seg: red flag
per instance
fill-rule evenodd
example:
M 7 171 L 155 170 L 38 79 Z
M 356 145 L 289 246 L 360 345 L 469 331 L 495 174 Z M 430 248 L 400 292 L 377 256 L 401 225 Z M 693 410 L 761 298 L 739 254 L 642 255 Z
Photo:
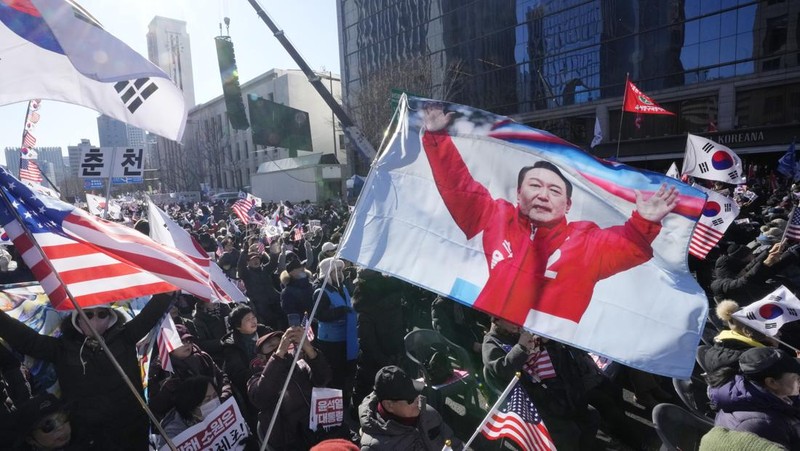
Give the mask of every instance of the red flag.
M 626 91 L 624 101 L 623 110 L 627 112 L 646 114 L 653 114 L 674 115 L 674 113 L 668 111 L 661 107 L 649 97 L 643 93 L 631 82 L 627 80 Z

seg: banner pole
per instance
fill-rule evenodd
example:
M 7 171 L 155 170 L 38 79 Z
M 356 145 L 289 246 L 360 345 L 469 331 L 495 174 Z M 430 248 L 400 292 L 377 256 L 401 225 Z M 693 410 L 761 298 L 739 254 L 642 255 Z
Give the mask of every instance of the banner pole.
M 464 444 L 463 449 L 468 449 L 470 444 L 477 438 L 484 426 L 505 400 L 512 389 L 519 381 L 521 376 L 521 372 L 516 372 L 514 377 L 505 389 L 498 399 L 478 426 L 475 431 L 466 443 Z
M 270 436 L 275 424 L 283 400 L 292 376 L 297 365 L 302 349 L 307 337 L 308 331 L 311 327 L 311 324 L 316 312 L 324 290 L 328 283 L 330 277 L 330 273 L 334 265 L 331 265 L 323 281 L 311 312 L 306 323 L 305 329 L 300 341 L 296 346 L 296 351 L 294 354 L 293 360 L 283 386 L 272 416 L 266 433 L 261 444 L 260 451 L 265 451 Z M 260 433 L 256 430 L 256 434 Z
M 629 73 L 626 73 L 626 77 L 624 90 L 623 97 L 623 103 L 622 105 L 619 126 L 617 145 L 616 149 L 615 158 L 618 162 L 619 156 L 620 145 L 621 139 L 621 135 L 623 120 L 625 109 L 625 104 L 627 96 L 628 87 L 629 81 Z
M 116 148 L 111 148 L 111 153 L 109 174 L 107 179 L 106 200 L 105 207 L 103 215 L 103 219 L 108 220 L 108 214 L 110 202 L 110 198 L 114 165 L 115 160 Z
M 12 212 L 23 231 L 37 250 L 42 256 L 44 261 L 55 276 L 59 284 L 64 287 L 64 290 L 73 306 L 76 310 L 81 318 L 89 328 L 94 339 L 98 341 L 102 349 L 116 370 L 120 375 L 139 403 L 164 439 L 166 443 L 172 451 L 178 451 L 176 447 L 146 403 L 109 348 L 105 341 L 93 326 L 83 310 L 63 281 L 60 274 L 55 270 L 50 261 L 43 251 L 40 245 L 26 226 L 19 213 L 13 206 L 8 197 L 5 188 L 0 188 L 0 195 L 7 208 Z

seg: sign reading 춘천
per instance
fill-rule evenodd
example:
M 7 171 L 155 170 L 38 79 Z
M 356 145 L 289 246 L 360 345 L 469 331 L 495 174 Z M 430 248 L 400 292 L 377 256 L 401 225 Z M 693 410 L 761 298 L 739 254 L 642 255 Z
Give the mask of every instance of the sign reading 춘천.
M 104 178 L 113 177 L 119 179 L 134 180 L 142 178 L 144 169 L 143 164 L 143 148 L 108 147 L 101 147 L 99 148 L 92 148 L 82 149 L 79 161 L 79 165 L 78 174 L 80 178 Z

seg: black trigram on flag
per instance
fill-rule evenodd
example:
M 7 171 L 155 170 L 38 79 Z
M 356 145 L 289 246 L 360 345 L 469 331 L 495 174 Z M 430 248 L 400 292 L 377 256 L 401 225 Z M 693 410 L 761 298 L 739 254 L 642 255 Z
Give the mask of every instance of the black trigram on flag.
M 154 82 L 151 82 L 149 77 L 147 78 L 142 78 L 130 81 L 122 81 L 118 82 L 114 85 L 114 89 L 119 93 L 121 99 L 131 113 L 134 113 L 144 102 L 148 98 L 159 88 Z
M 708 153 L 715 148 L 714 147 L 712 143 L 708 143 L 708 141 L 702 148 L 703 151 L 707 153 Z
M 726 212 L 730 212 L 732 208 L 732 205 L 729 203 L 725 203 L 724 206 L 724 211 Z
M 752 312 L 748 312 L 746 315 L 747 319 L 754 320 L 756 319 L 756 315 Z
M 737 179 L 738 177 L 738 171 L 736 170 L 734 170 L 730 172 L 729 171 L 728 176 L 732 179 Z
M 719 218 L 712 220 L 712 224 L 715 226 L 718 226 L 723 223 L 724 223 L 724 219 L 720 218 Z
M 707 162 L 704 162 L 699 164 L 699 169 L 701 173 L 704 173 L 709 171 L 708 164 Z
M 787 308 L 787 312 L 792 316 L 798 316 L 797 310 L 793 308 Z
M 777 323 L 773 322 L 771 323 L 764 323 L 765 329 L 773 329 L 777 328 Z

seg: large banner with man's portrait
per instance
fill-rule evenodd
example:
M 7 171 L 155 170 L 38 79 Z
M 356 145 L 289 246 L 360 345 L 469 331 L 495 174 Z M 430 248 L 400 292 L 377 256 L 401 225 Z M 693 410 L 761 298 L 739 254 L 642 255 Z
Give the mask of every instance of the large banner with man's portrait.
M 507 118 L 464 106 L 411 98 L 400 106 L 398 126 L 385 152 L 380 155 L 368 177 L 340 247 L 341 257 L 421 286 L 492 315 L 509 320 L 533 332 L 603 355 L 628 365 L 672 377 L 686 377 L 691 373 L 695 351 L 707 313 L 706 296 L 688 271 L 686 258 L 690 239 L 705 202 L 705 194 L 675 179 L 596 158 L 550 133 L 517 124 Z

